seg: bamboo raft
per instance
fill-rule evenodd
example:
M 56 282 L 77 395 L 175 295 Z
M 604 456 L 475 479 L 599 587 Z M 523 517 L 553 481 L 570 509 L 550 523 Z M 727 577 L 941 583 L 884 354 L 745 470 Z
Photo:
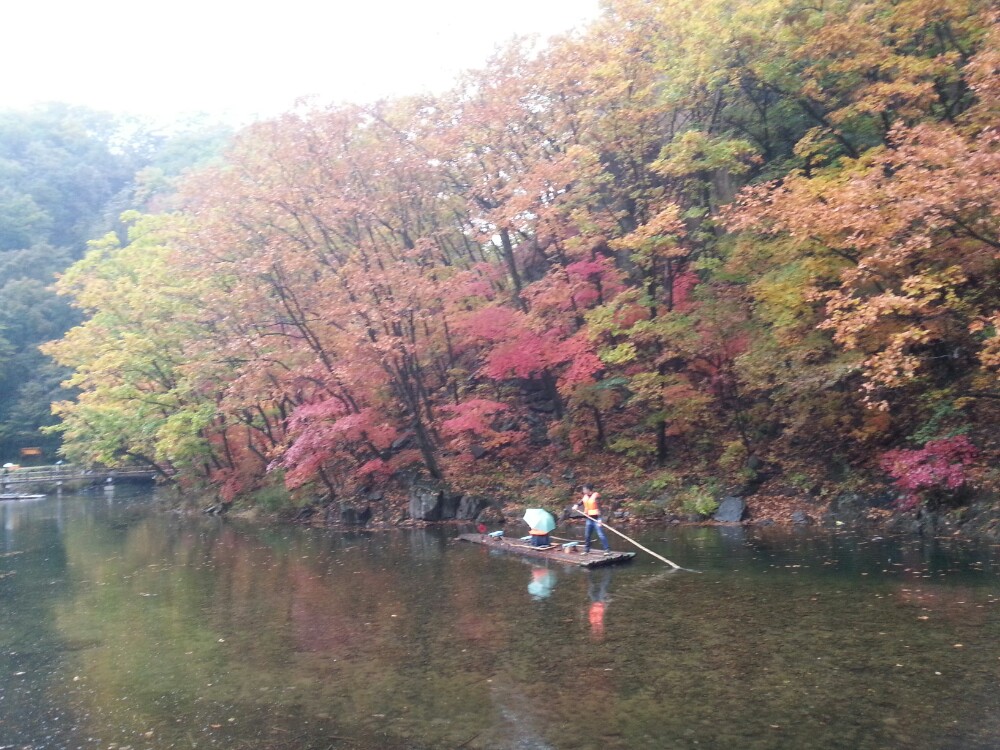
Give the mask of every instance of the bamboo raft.
M 500 537 L 493 537 L 487 534 L 462 534 L 456 538 L 461 541 L 482 545 L 490 548 L 527 556 L 545 559 L 586 568 L 593 568 L 629 562 L 636 556 L 635 552 L 613 552 L 606 554 L 599 550 L 584 555 L 581 551 L 574 551 L 580 547 L 569 547 L 558 544 L 552 544 L 545 547 L 535 547 L 522 541 Z

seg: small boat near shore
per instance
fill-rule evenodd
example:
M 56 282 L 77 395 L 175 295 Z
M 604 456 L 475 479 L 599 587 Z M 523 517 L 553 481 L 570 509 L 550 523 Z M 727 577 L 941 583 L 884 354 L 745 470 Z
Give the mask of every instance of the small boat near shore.
M 47 496 L 43 494 L 13 493 L 0 493 L 0 501 L 32 500 L 45 498 Z
M 574 546 L 555 544 L 544 547 L 535 547 L 522 541 L 488 534 L 463 534 L 456 537 L 460 541 L 468 542 L 485 546 L 489 548 L 526 556 L 551 560 L 557 562 L 588 568 L 593 568 L 629 562 L 637 555 L 633 552 L 614 552 L 592 551 L 589 555 L 581 552 L 581 545 Z

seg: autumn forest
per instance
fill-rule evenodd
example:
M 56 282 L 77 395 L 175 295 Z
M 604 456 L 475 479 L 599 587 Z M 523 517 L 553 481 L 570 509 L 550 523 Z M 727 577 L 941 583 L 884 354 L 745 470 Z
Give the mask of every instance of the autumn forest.
M 1000 406 L 1000 14 L 983 0 L 831 0 L 608 0 L 602 17 L 582 33 L 537 46 L 514 42 L 442 94 L 356 106 L 301 109 L 236 133 L 219 160 L 191 171 L 156 202 L 138 203 L 61 276 L 56 289 L 78 310 L 79 324 L 41 350 L 67 369 L 72 396 L 53 405 L 66 459 L 112 466 L 141 463 L 186 486 L 212 486 L 227 500 L 312 502 L 380 489 L 390 495 L 420 477 L 464 491 L 555 505 L 580 478 L 596 479 L 638 515 L 677 510 L 707 514 L 724 493 L 770 487 L 821 497 L 832 488 L 888 486 L 899 508 L 960 504 L 969 493 L 996 490 Z

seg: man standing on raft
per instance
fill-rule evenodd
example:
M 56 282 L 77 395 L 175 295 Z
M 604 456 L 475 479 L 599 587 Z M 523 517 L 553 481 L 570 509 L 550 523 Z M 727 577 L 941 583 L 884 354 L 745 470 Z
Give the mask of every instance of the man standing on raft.
M 573 510 L 579 512 L 581 503 L 583 507 L 582 513 L 586 516 L 585 541 L 584 554 L 589 554 L 590 548 L 591 534 L 595 531 L 602 544 L 606 554 L 610 552 L 608 541 L 602 526 L 601 515 L 598 503 L 599 495 L 594 489 L 593 484 L 586 484 L 582 486 L 583 496 L 579 502 L 573 506 Z

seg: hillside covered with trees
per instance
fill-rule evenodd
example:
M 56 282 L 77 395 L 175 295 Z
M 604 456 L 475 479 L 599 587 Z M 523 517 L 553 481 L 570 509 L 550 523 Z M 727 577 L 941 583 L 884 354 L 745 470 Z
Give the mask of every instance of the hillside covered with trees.
M 58 337 L 83 319 L 52 287 L 56 275 L 83 256 L 89 239 L 119 226 L 118 214 L 130 207 L 154 205 L 172 192 L 173 181 L 185 168 L 218 151 L 227 132 L 213 126 L 180 126 L 173 134 L 158 133 L 128 118 L 54 103 L 28 111 L 0 111 L 0 461 L 19 461 L 21 449 L 39 449 L 37 460 L 54 462 L 60 442 L 58 434 L 45 434 L 41 428 L 55 423 L 50 403 L 69 397 L 59 384 L 70 372 L 39 352 L 38 345 Z
M 80 321 L 80 315 L 50 288 L 56 274 L 81 257 L 88 239 L 112 225 L 106 220 L 105 209 L 132 180 L 139 155 L 112 146 L 118 126 L 110 116 L 75 108 L 53 106 L 26 113 L 0 112 L 0 395 L 0 458 L 16 461 L 20 448 L 36 447 L 53 457 L 59 438 L 40 434 L 39 427 L 53 423 L 50 402 L 60 395 L 59 383 L 68 373 L 38 351 L 37 345 L 58 336 Z
M 58 283 L 86 319 L 44 350 L 69 369 L 78 398 L 56 404 L 67 457 L 78 462 L 145 462 L 178 481 L 213 485 L 229 500 L 286 488 L 301 502 L 404 487 L 418 475 L 470 492 L 558 503 L 576 479 L 598 479 L 642 513 L 658 512 L 659 504 L 705 513 L 726 488 L 782 487 L 812 495 L 893 480 L 900 504 L 959 502 L 963 491 L 995 489 L 1000 355 L 1000 216 L 995 178 L 1000 172 L 1000 20 L 992 4 L 975 0 L 911 0 L 804 4 L 795 0 L 609 0 L 603 17 L 580 36 L 554 40 L 540 51 L 516 42 L 440 96 L 298 111 L 241 131 L 222 162 L 187 177 L 169 211 L 127 214 L 128 236 L 106 235 Z

